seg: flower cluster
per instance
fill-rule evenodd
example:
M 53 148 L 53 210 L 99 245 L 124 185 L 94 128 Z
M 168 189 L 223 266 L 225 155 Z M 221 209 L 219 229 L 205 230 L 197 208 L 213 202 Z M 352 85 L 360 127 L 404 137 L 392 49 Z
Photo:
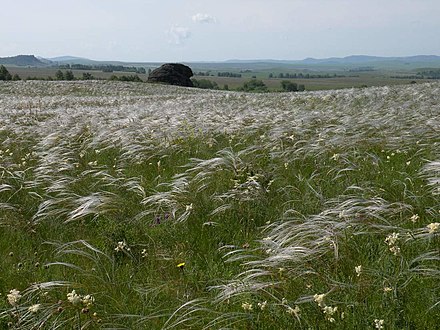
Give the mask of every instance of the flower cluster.
M 327 306 L 324 301 L 326 294 L 315 294 L 314 296 L 314 300 L 322 310 L 325 316 L 326 320 L 332 323 L 336 321 L 334 317 L 334 313 L 335 315 L 339 307 L 335 306 L 336 307 Z
M 267 305 L 267 301 L 263 301 L 265 302 L 259 302 L 258 304 L 258 308 L 259 306 L 260 310 L 264 310 L 265 309 Z
M 334 317 L 333 316 L 336 312 L 337 311 L 337 307 L 326 306 L 322 309 L 325 316 L 326 318 L 329 322 L 334 323 L 335 321 Z
M 73 291 L 67 294 L 67 300 L 73 305 L 79 305 L 81 304 L 88 308 L 92 306 L 95 300 L 93 296 L 89 295 L 82 296 L 82 295 L 77 294 L 75 290 L 71 290 Z
M 428 233 L 431 234 L 432 234 L 439 231 L 440 227 L 440 223 L 436 222 L 437 223 L 431 223 L 427 225 Z
M 411 216 L 410 220 L 414 223 L 416 223 L 420 218 L 421 217 L 417 214 L 413 214 L 415 215 Z
M 384 328 L 383 324 L 384 326 L 384 320 L 382 319 L 375 319 L 374 322 L 375 329 L 382 329 Z
M 315 294 L 314 297 L 314 301 L 319 305 L 317 306 L 323 307 L 325 306 L 324 299 L 326 295 L 324 294 Z
M 130 251 L 130 249 L 125 242 L 126 241 L 119 241 L 117 244 L 117 245 L 114 250 L 117 252 L 121 252 Z
M 253 305 L 251 303 L 245 302 L 243 304 L 242 302 L 241 308 L 242 306 L 243 310 L 248 311 L 252 311 L 253 309 Z
M 38 312 L 39 309 L 40 311 L 41 305 L 42 304 L 33 304 L 35 305 L 31 305 L 28 309 L 29 312 L 34 313 Z
M 397 233 L 393 232 L 393 233 L 387 236 L 385 240 L 385 242 L 388 246 L 390 251 L 391 252 L 396 256 L 400 255 L 400 248 L 397 244 L 397 243 L 399 239 L 399 233 Z
M 17 306 L 18 303 L 21 297 L 22 297 L 19 290 L 13 289 L 12 289 L 8 295 L 7 293 L 7 299 L 10 305 L 15 306 Z

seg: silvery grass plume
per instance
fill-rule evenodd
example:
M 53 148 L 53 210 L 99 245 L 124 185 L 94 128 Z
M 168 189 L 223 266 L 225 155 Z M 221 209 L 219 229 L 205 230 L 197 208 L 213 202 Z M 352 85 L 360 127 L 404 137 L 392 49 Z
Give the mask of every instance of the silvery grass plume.
M 253 164 L 258 156 L 259 148 L 255 147 L 251 147 L 235 152 L 232 148 L 228 147 L 217 152 L 216 157 L 204 160 L 200 159 L 191 159 L 190 163 L 185 166 L 187 168 L 186 173 L 190 179 L 190 183 L 197 193 L 211 193 L 210 199 L 219 205 L 210 214 L 215 215 L 232 208 L 234 203 L 240 203 L 254 201 L 258 201 L 266 191 L 268 187 L 263 185 L 261 181 L 265 179 L 263 174 L 258 173 L 254 173 L 255 169 Z
M 155 191 L 150 195 L 145 197 L 141 203 L 148 209 L 141 213 L 136 216 L 141 218 L 147 215 L 160 214 L 168 213 L 172 215 L 172 218 L 179 222 L 187 220 L 193 209 L 192 197 L 190 193 L 188 179 L 185 174 L 182 174 L 174 176 L 171 182 L 160 183 L 157 187 L 157 189 L 163 189 L 166 191 Z
M 11 327 L 18 329 L 35 329 L 39 328 L 62 329 L 73 327 L 81 329 L 112 328 L 127 328 L 127 321 L 135 317 L 126 312 L 130 310 L 124 302 L 124 294 L 138 295 L 133 289 L 126 286 L 115 264 L 115 259 L 85 241 L 80 240 L 66 243 L 48 243 L 55 248 L 54 257 L 62 260 L 49 263 L 44 266 L 53 269 L 59 267 L 64 268 L 68 273 L 70 278 L 75 278 L 75 282 L 63 281 L 55 281 L 35 283 L 21 292 L 16 290 L 17 294 L 13 306 L 0 314 L 0 318 L 11 319 Z M 148 319 L 163 317 L 163 313 L 152 313 Z M 111 310 L 107 307 L 111 301 Z M 137 320 L 142 317 L 135 315 Z M 130 254 L 126 255 L 131 258 Z
M 424 165 L 424 166 L 421 172 L 423 178 L 427 179 L 427 183 L 431 193 L 435 196 L 436 196 L 440 195 L 440 161 L 431 161 Z
M 249 316 L 245 313 L 241 312 L 227 313 L 217 311 L 212 308 L 212 301 L 205 299 L 195 299 L 185 303 L 171 314 L 162 327 L 163 330 L 185 328 L 194 328 L 206 330 L 215 328 L 224 330 L 231 329 L 237 324 L 246 320 Z
M 0 314 L 0 319 L 9 319 L 10 328 L 27 330 L 36 329 L 40 329 L 49 327 L 52 329 L 61 329 L 75 323 L 76 315 L 68 312 L 62 307 L 66 304 L 57 299 L 57 292 L 64 292 L 75 284 L 65 281 L 52 281 L 33 284 L 21 292 L 16 289 L 16 295 L 17 299 L 14 305 Z
M 214 287 L 220 290 L 217 300 L 223 301 L 237 295 L 257 292 L 264 289 L 277 286 L 277 282 L 273 280 L 282 268 L 290 278 L 304 278 L 312 273 L 327 276 L 324 274 L 320 274 L 320 270 L 313 267 L 313 261 L 324 257 L 334 259 L 340 258 L 340 244 L 350 244 L 346 236 L 348 231 L 352 235 L 376 235 L 386 230 L 395 230 L 396 226 L 386 219 L 392 218 L 411 207 L 400 203 L 389 203 L 380 198 L 368 199 L 356 196 L 342 196 L 337 200 L 327 202 L 330 207 L 318 214 L 304 217 L 298 216 L 292 219 L 269 225 L 266 229 L 267 236 L 258 242 L 260 246 L 250 255 L 247 249 L 228 252 L 225 256 L 229 262 L 239 261 L 247 270 L 237 275 L 237 279 L 230 284 Z

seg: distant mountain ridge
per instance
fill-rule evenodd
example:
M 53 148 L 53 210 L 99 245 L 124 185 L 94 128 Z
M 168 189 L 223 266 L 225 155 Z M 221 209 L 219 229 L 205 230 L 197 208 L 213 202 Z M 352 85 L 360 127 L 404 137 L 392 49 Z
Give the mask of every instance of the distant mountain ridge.
M 399 61 L 412 63 L 415 62 L 423 62 L 440 61 L 440 56 L 434 55 L 421 55 L 402 57 L 382 57 L 378 56 L 358 55 L 351 55 L 344 57 L 334 57 L 318 59 L 316 58 L 308 58 L 301 60 L 281 60 L 271 59 L 251 60 L 247 60 L 233 59 L 225 61 L 231 63 L 256 63 L 260 62 L 273 63 L 280 63 L 303 64 L 329 64 L 333 63 L 342 64 L 358 64 L 376 62 Z
M 231 68 L 238 69 L 247 64 L 253 67 L 264 68 L 269 68 L 274 66 L 287 67 L 293 66 L 299 68 L 323 68 L 331 70 L 335 68 L 343 68 L 348 69 L 365 66 L 379 68 L 392 68 L 411 69 L 429 67 L 440 68 L 440 56 L 434 55 L 419 55 L 403 57 L 386 57 L 362 55 L 352 55 L 344 57 L 334 57 L 318 59 L 316 58 L 308 58 L 301 60 L 252 59 L 248 60 L 238 59 L 232 59 L 224 61 L 183 61 L 187 64 L 199 68 L 207 67 Z M 157 67 L 166 62 L 146 62 L 103 61 L 93 60 L 87 58 L 72 56 L 62 56 L 50 58 L 35 57 L 34 55 L 19 55 L 17 56 L 0 58 L 0 64 L 6 65 L 38 67 L 79 64 L 88 65 L 116 65 L 142 67 Z
M 21 66 L 25 66 L 40 67 L 47 66 L 47 63 L 44 62 L 40 60 L 33 55 L 17 55 L 17 56 L 0 58 L 0 65 L 8 65 Z

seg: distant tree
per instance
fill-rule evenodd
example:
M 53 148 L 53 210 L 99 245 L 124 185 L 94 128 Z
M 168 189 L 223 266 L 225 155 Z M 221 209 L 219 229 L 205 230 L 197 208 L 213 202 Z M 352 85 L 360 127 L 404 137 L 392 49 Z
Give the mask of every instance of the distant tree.
M 143 81 L 139 76 L 135 75 L 130 75 L 128 76 L 124 75 L 120 76 L 112 75 L 109 79 L 109 80 L 114 81 L 134 82 L 143 82 Z
M 88 72 L 84 73 L 82 75 L 82 80 L 91 80 L 95 79 L 93 75 Z
M 8 70 L 2 65 L 0 65 L 0 80 L 12 80 L 12 77 Z
M 218 85 L 216 82 L 206 79 L 192 79 L 192 80 L 194 87 L 204 89 L 218 89 Z
M 298 86 L 298 91 L 305 91 L 305 85 L 301 84 L 299 85 Z
M 273 78 L 273 73 L 270 73 L 268 77 L 269 77 L 269 79 Z
M 21 79 L 18 74 L 14 74 L 12 78 L 13 81 L 17 81 L 21 80 Z
M 55 74 L 55 79 L 58 80 L 64 80 L 64 75 L 62 71 L 60 70 L 58 70 Z
M 298 91 L 298 87 L 297 84 L 292 82 L 288 80 L 284 80 L 282 81 L 281 82 L 281 86 L 283 91 L 288 92 L 296 92 Z
M 71 81 L 75 79 L 73 72 L 71 70 L 67 70 L 69 71 L 66 71 L 65 76 L 65 80 Z
M 249 92 L 267 92 L 268 90 L 267 86 L 266 86 L 262 80 L 252 79 L 251 80 L 244 83 L 243 86 L 243 90 Z
M 229 90 L 229 88 L 228 84 L 224 84 L 223 89 L 225 90 Z

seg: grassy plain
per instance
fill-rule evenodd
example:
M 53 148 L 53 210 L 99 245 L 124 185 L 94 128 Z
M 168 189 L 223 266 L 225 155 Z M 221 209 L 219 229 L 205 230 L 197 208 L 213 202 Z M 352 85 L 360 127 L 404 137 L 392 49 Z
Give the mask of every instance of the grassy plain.
M 437 329 L 440 303 L 440 161 L 440 87 L 438 83 L 313 92 L 253 94 L 202 90 L 146 84 L 99 81 L 73 82 L 18 81 L 0 84 L 0 329 L 30 329 Z
M 410 79 L 394 78 L 397 76 L 414 75 L 417 71 L 391 70 L 384 70 L 382 69 L 370 72 L 351 72 L 347 69 L 329 70 L 325 68 L 317 70 L 312 70 L 306 67 L 301 69 L 289 67 L 260 68 L 251 66 L 249 70 L 241 70 L 224 65 L 224 67 L 217 67 L 201 66 L 197 64 L 189 64 L 192 68 L 194 72 L 210 72 L 212 76 L 194 76 L 195 79 L 207 79 L 216 82 L 222 90 L 226 84 L 231 90 L 235 90 L 254 77 L 263 81 L 268 87 L 270 91 L 281 91 L 281 81 L 285 80 L 289 80 L 298 84 L 303 84 L 308 91 L 319 90 L 329 90 L 334 89 L 367 87 L 393 85 L 402 85 L 409 84 L 414 80 L 418 83 L 430 82 L 426 79 Z M 49 77 L 54 78 L 58 69 L 49 67 L 44 68 L 28 67 L 8 67 L 9 72 L 13 75 L 18 74 L 22 79 L 33 78 L 45 79 Z M 108 79 L 113 75 L 117 76 L 130 75 L 136 74 L 131 72 L 103 72 L 96 70 L 72 70 L 76 79 L 81 79 L 84 73 L 89 73 L 98 79 Z M 335 74 L 341 76 L 336 78 L 285 79 L 273 78 L 269 78 L 270 73 L 277 77 L 279 73 L 299 73 L 315 75 Z M 217 72 L 226 72 L 239 73 L 243 76 L 239 78 L 218 77 Z M 137 74 L 142 80 L 146 81 L 149 74 Z M 145 68 L 154 68 L 154 66 Z

